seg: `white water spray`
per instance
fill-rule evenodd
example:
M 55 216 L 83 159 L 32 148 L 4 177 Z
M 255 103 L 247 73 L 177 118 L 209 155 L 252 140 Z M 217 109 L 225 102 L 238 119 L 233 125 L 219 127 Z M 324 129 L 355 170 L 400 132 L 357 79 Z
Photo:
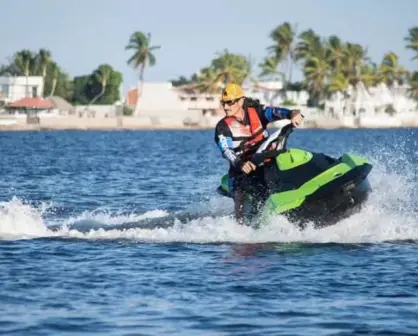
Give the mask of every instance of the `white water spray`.
M 51 205 L 32 206 L 15 197 L 10 201 L 0 203 L 0 239 L 26 239 L 46 237 L 62 237 L 84 239 L 128 239 L 140 242 L 186 242 L 201 243 L 224 242 L 251 243 L 273 242 L 350 243 L 379 242 L 393 240 L 418 240 L 418 230 L 417 207 L 415 203 L 414 191 L 418 184 L 414 169 L 404 169 L 405 174 L 390 172 L 383 166 L 378 164 L 379 160 L 372 160 L 374 167 L 370 176 L 373 192 L 361 212 L 350 217 L 333 226 L 317 230 L 310 227 L 301 231 L 282 216 L 271 218 L 268 224 L 259 229 L 239 225 L 225 213 L 232 212 L 233 203 L 230 199 L 215 197 L 204 203 L 191 207 L 203 212 L 217 213 L 219 216 L 207 216 L 189 220 L 185 223 L 175 220 L 173 225 L 167 228 L 141 228 L 140 222 L 146 219 L 162 220 L 170 214 L 162 210 L 155 210 L 140 214 L 135 213 L 123 214 L 100 211 L 85 212 L 77 217 L 70 217 L 59 223 L 61 228 L 53 231 L 44 216 Z M 78 230 L 76 224 L 81 222 L 88 222 L 96 224 L 87 232 Z M 124 229 L 123 224 L 139 222 L 138 226 Z M 404 166 L 406 161 L 402 160 Z M 112 229 L 107 228 L 111 225 Z

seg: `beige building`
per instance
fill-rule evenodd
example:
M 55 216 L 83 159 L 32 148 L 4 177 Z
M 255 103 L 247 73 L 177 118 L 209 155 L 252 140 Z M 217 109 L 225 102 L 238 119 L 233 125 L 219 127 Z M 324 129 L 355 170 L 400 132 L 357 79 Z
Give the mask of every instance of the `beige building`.
M 217 94 L 209 94 L 196 92 L 188 84 L 181 87 L 175 87 L 169 82 L 159 82 L 154 83 L 146 82 L 144 85 L 144 90 L 140 102 L 140 108 L 143 110 L 179 110 L 198 111 L 202 116 L 223 114 L 220 104 L 220 92 Z M 276 82 L 269 81 L 256 84 L 243 85 L 243 88 L 247 95 L 260 100 L 260 102 L 267 105 L 280 106 L 284 100 L 290 100 L 294 102 L 296 106 L 306 106 L 309 96 L 306 91 L 296 92 L 289 91 L 285 92 L 280 91 L 283 86 L 281 82 Z M 125 102 L 129 106 L 134 107 L 137 100 L 137 89 L 132 87 L 128 92 Z
M 187 100 L 182 100 L 178 91 L 172 86 L 171 82 L 144 82 L 143 89 L 139 102 L 139 108 L 135 117 L 147 117 L 162 123 L 173 124 L 177 123 L 196 124 L 200 123 L 203 115 L 202 109 L 192 109 Z M 125 104 L 134 109 L 137 101 L 137 88 L 133 88 L 128 91 L 127 96 L 125 100 Z

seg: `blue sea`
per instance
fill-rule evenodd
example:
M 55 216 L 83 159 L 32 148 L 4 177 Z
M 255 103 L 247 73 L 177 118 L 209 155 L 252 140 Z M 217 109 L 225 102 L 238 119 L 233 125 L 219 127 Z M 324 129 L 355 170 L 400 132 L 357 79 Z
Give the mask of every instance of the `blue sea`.
M 374 191 L 362 211 L 334 226 L 316 230 L 309 226 L 302 232 L 283 217 L 276 216 L 259 229 L 238 225 L 232 217 L 233 205 L 230 199 L 217 195 L 216 188 L 228 165 L 214 144 L 213 130 L 67 131 L 0 132 L 0 334 L 9 335 L 383 335 L 418 335 L 418 176 L 418 129 L 298 130 L 292 134 L 287 145 L 338 156 L 345 152 L 353 152 L 366 156 L 374 166 L 369 178 Z

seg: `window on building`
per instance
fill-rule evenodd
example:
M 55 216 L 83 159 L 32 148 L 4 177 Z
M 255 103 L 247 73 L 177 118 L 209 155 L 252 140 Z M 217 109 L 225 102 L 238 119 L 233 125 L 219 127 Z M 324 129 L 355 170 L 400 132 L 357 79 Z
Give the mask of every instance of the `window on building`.
M 4 84 L 0 86 L 0 90 L 1 90 L 3 96 L 8 97 L 9 95 L 9 86 L 8 84 Z
M 38 95 L 38 87 L 34 86 L 32 88 L 32 97 L 37 97 Z

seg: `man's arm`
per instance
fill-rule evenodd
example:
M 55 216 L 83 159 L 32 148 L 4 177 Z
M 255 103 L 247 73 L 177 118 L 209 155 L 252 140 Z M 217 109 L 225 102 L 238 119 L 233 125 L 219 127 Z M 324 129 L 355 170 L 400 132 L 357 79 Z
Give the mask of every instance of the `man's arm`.
M 284 119 L 291 119 L 292 113 L 293 110 L 281 107 L 262 106 L 263 110 L 263 114 L 267 122 L 268 123 Z
M 215 131 L 215 141 L 223 156 L 225 158 L 235 167 L 240 167 L 243 163 L 240 159 L 235 153 L 233 149 L 233 144 L 232 135 L 229 129 L 222 120 L 217 125 Z
M 265 127 L 270 123 L 276 121 L 286 119 L 292 120 L 292 124 L 296 125 L 300 124 L 302 116 L 299 110 L 293 110 L 281 107 L 263 106 L 265 105 L 260 104 L 257 109 L 258 114 L 263 125 Z

